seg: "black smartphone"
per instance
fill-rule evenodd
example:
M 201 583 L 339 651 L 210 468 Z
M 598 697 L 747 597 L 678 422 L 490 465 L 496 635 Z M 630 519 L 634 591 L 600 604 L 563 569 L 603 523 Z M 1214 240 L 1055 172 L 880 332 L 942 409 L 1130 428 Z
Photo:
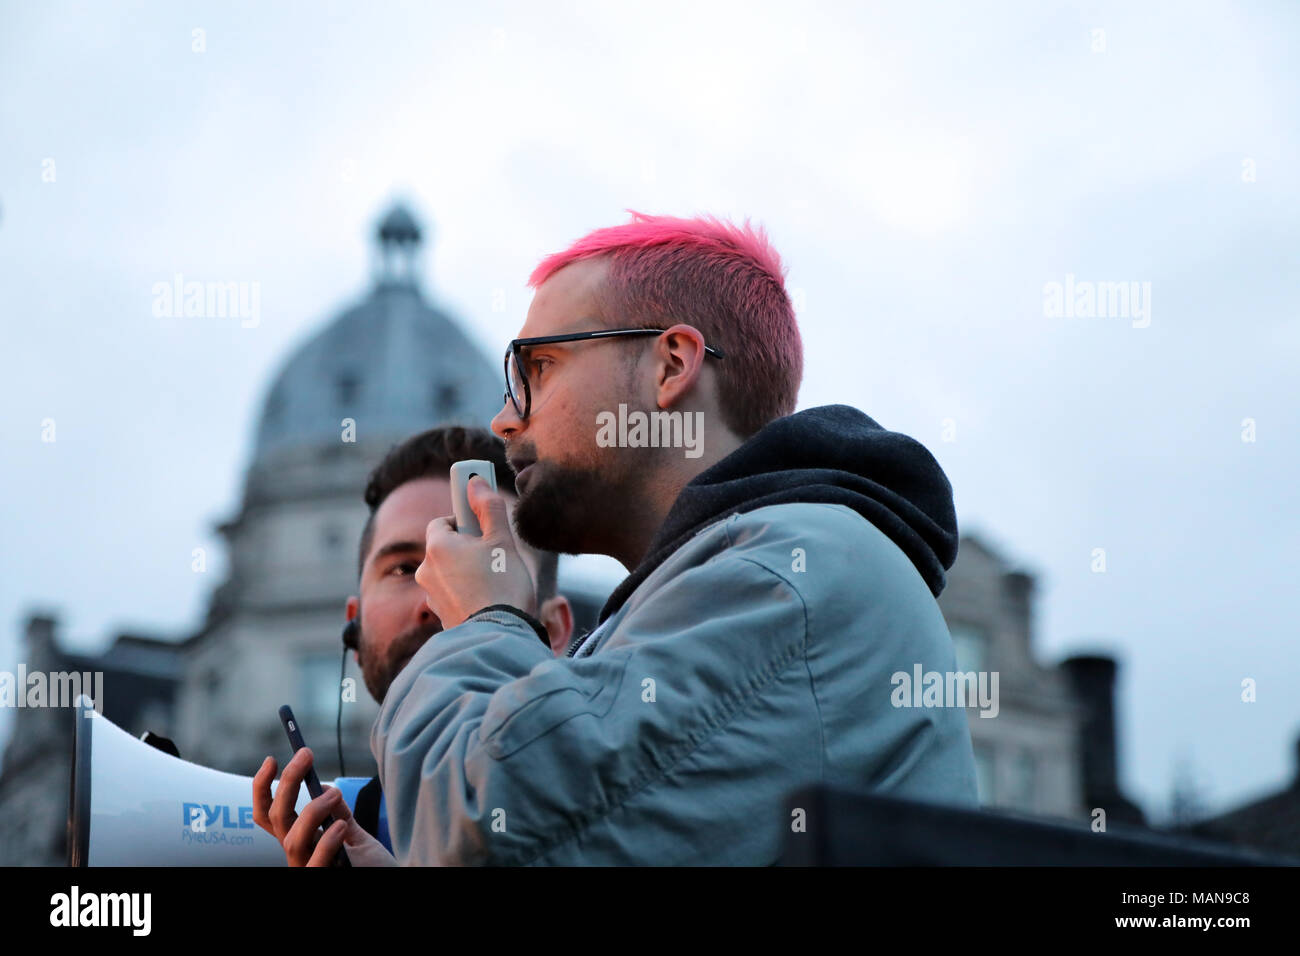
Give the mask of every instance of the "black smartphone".
M 282 705 L 278 712 L 294 753 L 306 746 L 297 722 L 289 705 Z M 310 796 L 314 799 L 319 797 L 324 791 L 313 766 L 309 768 L 304 780 Z M 344 867 L 351 867 L 345 848 L 341 846 L 336 857 L 336 865 Z M 331 815 L 332 820 L 339 819 Z

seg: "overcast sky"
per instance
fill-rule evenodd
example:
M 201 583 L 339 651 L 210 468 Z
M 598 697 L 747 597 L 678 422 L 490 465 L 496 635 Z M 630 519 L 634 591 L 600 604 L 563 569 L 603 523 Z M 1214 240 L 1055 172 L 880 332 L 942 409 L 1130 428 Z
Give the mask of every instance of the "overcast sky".
M 0 390 L 0 670 L 17 667 L 19 628 L 31 609 L 56 609 L 69 646 L 96 650 L 119 628 L 181 636 L 197 626 L 225 560 L 193 574 L 191 549 L 222 550 L 213 523 L 233 515 L 268 378 L 302 337 L 367 291 L 372 224 L 393 197 L 408 198 L 433 234 L 422 261 L 431 295 L 464 319 L 488 355 L 496 355 L 524 321 L 532 265 L 588 230 L 626 220 L 626 210 L 749 217 L 765 225 L 788 266 L 807 353 L 800 407 L 844 401 L 930 447 L 953 481 L 960 524 L 1039 576 L 1036 654 L 1043 663 L 1096 648 L 1119 656 L 1122 782 L 1151 815 L 1163 815 L 1176 762 L 1187 759 L 1211 809 L 1234 805 L 1290 780 L 1300 719 L 1300 662 L 1295 621 L 1300 340 L 1296 293 L 1300 183 L 1296 4 L 889 4 L 627 3 L 433 5 L 366 3 L 0 3 L 0 300 L 5 348 Z M 260 283 L 260 321 L 155 318 L 152 287 L 174 277 Z M 1069 317 L 1045 308 L 1046 285 L 1135 281 L 1148 314 Z M 1257 701 L 1241 702 L 1244 678 L 1257 681 Z M 44 419 L 56 422 L 56 442 L 40 441 Z

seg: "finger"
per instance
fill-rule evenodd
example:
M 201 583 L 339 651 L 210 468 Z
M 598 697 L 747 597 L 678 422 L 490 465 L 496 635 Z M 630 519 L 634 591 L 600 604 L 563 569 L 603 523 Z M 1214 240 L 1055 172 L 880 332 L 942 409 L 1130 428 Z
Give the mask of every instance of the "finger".
M 456 533 L 456 524 L 453 516 L 441 516 L 431 520 L 426 527 L 426 545 L 437 536 Z
M 277 763 L 272 757 L 268 756 L 253 778 L 253 818 L 255 823 L 270 834 L 275 835 L 269 817 L 269 811 L 272 804 L 272 798 L 271 783 L 274 779 L 277 768 Z
M 453 542 L 457 540 L 456 526 L 453 518 L 444 516 L 431 520 L 426 527 L 426 550 L 425 557 L 415 571 L 414 579 L 419 586 L 427 592 L 431 590 L 433 568 L 437 563 L 443 546 L 448 542 Z
M 332 787 L 326 787 L 327 792 L 332 791 L 339 796 L 331 810 L 333 816 L 338 819 L 348 822 L 352 821 L 352 812 L 346 800 L 342 798 L 341 793 Z
M 319 838 L 319 831 L 315 829 L 298 829 L 296 823 L 281 843 L 289 866 L 298 867 L 309 865 L 310 856 Z
M 455 540 L 457 526 L 453 517 L 447 516 L 442 516 L 433 519 L 426 525 L 425 536 L 425 558 L 424 563 L 427 565 L 432 557 L 437 554 L 448 540 Z
M 333 788 L 327 788 L 321 796 L 313 799 L 305 806 L 281 843 L 292 866 L 306 866 L 319 837 L 318 829 L 323 826 L 329 828 L 331 813 L 336 812 L 337 804 L 342 802 L 339 792 Z
M 285 767 L 275 794 L 269 815 L 277 839 L 283 841 L 297 816 L 295 808 L 298 800 L 299 788 L 306 773 L 312 764 L 312 755 L 309 748 L 304 747 L 297 752 Z
M 332 866 L 337 855 L 344 842 L 344 837 L 348 830 L 348 823 L 340 821 L 330 827 L 317 843 L 315 849 L 306 865 L 316 867 L 327 867 Z
M 509 527 L 505 501 L 481 476 L 473 475 L 467 485 L 467 495 L 470 506 L 475 515 L 486 538 L 504 529 L 508 531 Z
M 295 828 L 303 824 L 307 829 L 326 828 L 331 824 L 331 817 L 346 818 L 347 807 L 338 790 L 332 787 L 326 787 L 320 797 L 315 798 L 306 805 L 294 825 Z

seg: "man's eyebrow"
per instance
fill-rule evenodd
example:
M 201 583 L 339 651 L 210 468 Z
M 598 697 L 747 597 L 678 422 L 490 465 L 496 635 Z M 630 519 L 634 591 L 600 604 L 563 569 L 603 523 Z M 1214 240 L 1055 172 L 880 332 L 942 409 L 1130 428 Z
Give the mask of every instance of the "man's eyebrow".
M 554 334 L 567 334 L 591 331 L 597 331 L 603 328 L 598 319 L 591 317 L 584 317 L 574 321 L 566 327 L 559 330 Z
M 426 546 L 424 542 L 408 541 L 396 541 L 385 545 L 376 551 L 372 558 L 372 563 L 378 563 L 388 556 L 397 553 L 423 552 Z

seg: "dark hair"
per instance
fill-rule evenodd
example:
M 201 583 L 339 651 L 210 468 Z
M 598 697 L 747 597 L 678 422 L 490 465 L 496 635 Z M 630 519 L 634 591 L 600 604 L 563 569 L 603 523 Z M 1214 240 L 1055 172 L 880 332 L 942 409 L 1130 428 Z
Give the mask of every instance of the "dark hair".
M 468 459 L 486 460 L 493 464 L 498 490 L 515 494 L 514 475 L 507 461 L 503 442 L 487 429 L 456 426 L 441 426 L 420 433 L 391 448 L 369 476 L 363 497 L 369 512 L 360 540 L 358 574 L 363 570 L 365 559 L 373 543 L 374 515 L 383 502 L 395 489 L 410 481 L 427 478 L 447 479 L 452 463 Z M 545 600 L 556 593 L 558 557 L 554 552 L 540 551 L 537 586 L 538 600 Z

